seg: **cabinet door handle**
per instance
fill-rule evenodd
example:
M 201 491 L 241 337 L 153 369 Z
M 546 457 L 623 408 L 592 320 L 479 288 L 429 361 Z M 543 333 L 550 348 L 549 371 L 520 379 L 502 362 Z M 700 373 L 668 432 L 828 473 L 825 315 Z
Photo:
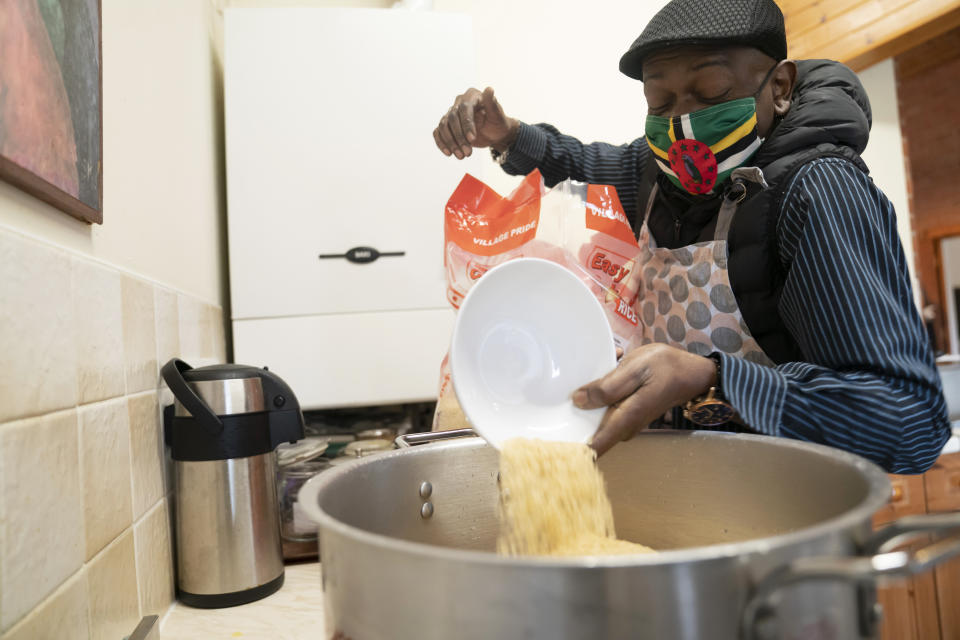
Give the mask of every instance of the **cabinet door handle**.
M 349 249 L 346 253 L 340 254 L 319 254 L 319 259 L 344 259 L 356 264 L 366 264 L 371 263 L 382 257 L 400 257 L 405 255 L 405 251 L 381 252 L 372 247 L 359 246 Z

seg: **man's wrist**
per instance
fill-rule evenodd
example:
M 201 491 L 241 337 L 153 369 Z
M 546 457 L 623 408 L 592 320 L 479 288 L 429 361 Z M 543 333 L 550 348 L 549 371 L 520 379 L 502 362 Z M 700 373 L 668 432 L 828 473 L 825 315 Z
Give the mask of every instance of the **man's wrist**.
M 519 134 L 520 123 L 517 119 L 511 118 L 509 121 L 509 127 L 507 135 L 501 140 L 495 143 L 491 144 L 491 150 L 497 154 L 503 154 L 509 151 L 509 150 L 516 141 Z
M 711 389 L 719 386 L 720 376 L 720 366 L 718 361 L 712 356 L 698 356 L 698 364 L 695 375 L 690 379 L 695 382 L 694 388 L 697 389 L 690 400 L 696 399 L 706 395 Z
M 722 360 L 718 354 L 712 354 L 706 357 L 712 370 L 707 378 L 708 384 L 703 394 L 699 394 L 684 405 L 684 417 L 694 423 L 701 426 L 719 426 L 734 418 L 736 413 L 723 394 L 721 387 L 722 372 L 721 368 Z
M 718 393 L 722 394 L 722 358 L 716 353 L 712 353 L 706 357 L 714 367 L 710 386 L 716 389 Z
M 496 162 L 508 173 L 514 175 L 526 175 L 535 169 L 540 168 L 544 160 L 549 141 L 547 132 L 537 126 L 527 124 L 516 120 L 515 138 L 511 133 L 513 139 L 506 153 L 507 157 L 501 154 L 491 147 L 491 152 Z M 505 137 L 504 142 L 510 139 Z

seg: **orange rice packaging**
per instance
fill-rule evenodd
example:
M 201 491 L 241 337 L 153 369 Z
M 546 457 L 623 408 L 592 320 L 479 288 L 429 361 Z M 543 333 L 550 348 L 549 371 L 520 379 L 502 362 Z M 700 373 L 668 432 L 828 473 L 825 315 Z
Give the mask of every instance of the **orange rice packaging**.
M 640 250 L 614 187 L 607 185 L 596 185 L 567 180 L 549 189 L 545 187 L 539 171 L 534 171 L 507 197 L 501 196 L 475 177 L 466 174 L 446 204 L 444 226 L 444 258 L 448 301 L 456 310 L 471 287 L 487 270 L 506 261 L 522 257 L 534 257 L 550 260 L 567 268 L 586 284 L 602 305 L 618 346 L 627 350 L 639 342 L 641 332 L 635 306 L 640 278 L 635 272 L 635 259 Z M 451 382 L 448 359 L 444 358 L 441 369 L 438 403 L 433 425 L 434 430 L 469 427 L 456 401 Z

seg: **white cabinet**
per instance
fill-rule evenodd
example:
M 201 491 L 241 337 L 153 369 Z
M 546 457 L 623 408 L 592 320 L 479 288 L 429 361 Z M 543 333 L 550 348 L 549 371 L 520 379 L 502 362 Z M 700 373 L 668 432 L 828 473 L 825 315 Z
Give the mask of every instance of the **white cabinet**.
M 237 362 L 270 366 L 290 383 L 305 409 L 424 400 L 435 397 L 439 364 L 449 340 L 453 314 L 445 300 L 442 257 L 443 207 L 465 171 L 476 172 L 476 157 L 464 163 L 440 154 L 430 133 L 455 96 L 474 83 L 473 41 L 470 18 L 457 14 L 368 9 L 230 9 L 225 15 L 225 93 L 229 255 L 234 357 Z M 341 258 L 320 259 L 319 255 L 344 254 L 357 246 L 404 254 L 360 264 Z

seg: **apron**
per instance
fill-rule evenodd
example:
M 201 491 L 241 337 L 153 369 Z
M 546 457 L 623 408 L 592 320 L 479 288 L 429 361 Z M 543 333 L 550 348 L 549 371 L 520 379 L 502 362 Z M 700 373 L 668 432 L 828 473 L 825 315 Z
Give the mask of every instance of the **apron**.
M 751 335 L 744 321 L 730 283 L 728 271 L 728 233 L 736 210 L 747 193 L 742 183 L 739 192 L 735 189 L 724 199 L 718 215 L 714 239 L 674 249 L 658 248 L 647 223 L 658 189 L 655 185 L 648 199 L 638 239 L 641 252 L 635 272 L 640 279 L 636 307 L 642 326 L 641 344 L 662 343 L 705 356 L 716 351 L 768 366 L 775 365 Z M 714 428 L 697 426 L 684 419 L 678 407 L 651 427 L 686 428 L 752 432 L 750 428 L 732 422 Z M 762 172 L 757 168 L 738 168 L 730 177 L 734 180 L 750 180 L 767 187 Z

